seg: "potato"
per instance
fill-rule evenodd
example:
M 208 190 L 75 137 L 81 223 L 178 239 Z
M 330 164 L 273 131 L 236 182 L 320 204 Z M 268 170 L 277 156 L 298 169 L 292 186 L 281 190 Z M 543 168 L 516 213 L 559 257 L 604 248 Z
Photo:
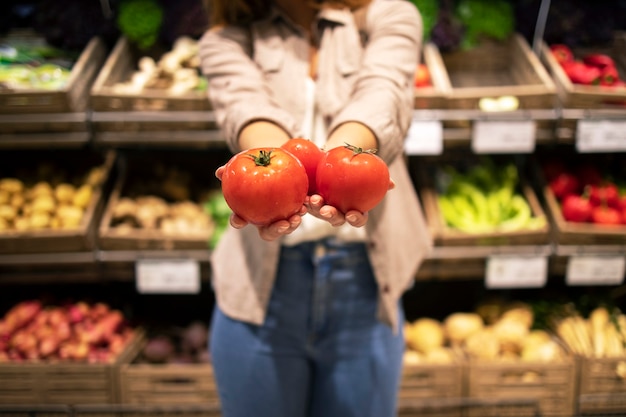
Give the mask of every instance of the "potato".
M 79 226 L 82 220 L 83 216 L 83 211 L 81 208 L 71 205 L 61 205 L 56 212 L 61 224 L 61 227 L 65 229 L 70 228 L 75 228 Z
M 29 230 L 30 226 L 30 221 L 28 217 L 18 217 L 13 221 L 14 229 L 20 231 L 24 231 Z
M 1 218 L 7 221 L 11 221 L 15 219 L 17 215 L 17 211 L 16 210 L 13 206 L 6 204 L 2 205 L 0 205 L 0 218 Z
M 10 193 L 19 193 L 23 191 L 24 187 L 23 183 L 19 179 L 13 178 L 4 178 L 0 180 L 0 190 L 6 191 Z
M 41 195 L 32 201 L 32 208 L 33 212 L 44 212 L 51 213 L 55 211 L 56 207 L 56 203 L 54 199 L 51 194 L 49 195 Z
M 12 197 L 12 193 L 8 192 L 10 191 L 0 189 L 0 205 L 2 205 L 10 203 Z
M 6 231 L 11 229 L 11 227 L 10 222 L 0 217 L 0 232 Z
M 83 184 L 85 185 L 80 186 L 73 197 L 72 201 L 73 205 L 82 208 L 86 208 L 88 205 L 91 199 L 93 191 L 91 186 L 87 184 Z
M 54 195 L 58 203 L 71 203 L 74 197 L 75 191 L 76 193 L 76 189 L 73 184 L 66 183 L 58 184 L 54 190 Z
M 11 196 L 10 203 L 15 209 L 19 211 L 25 204 L 25 199 L 23 194 L 21 193 L 16 193 Z
M 30 223 L 29 228 L 35 230 L 48 228 L 50 221 L 50 214 L 46 212 L 39 211 L 34 213 L 29 218 Z
M 42 181 L 37 183 L 31 188 L 27 192 L 27 199 L 34 200 L 41 196 L 53 196 L 53 190 L 50 184 L 46 181 Z

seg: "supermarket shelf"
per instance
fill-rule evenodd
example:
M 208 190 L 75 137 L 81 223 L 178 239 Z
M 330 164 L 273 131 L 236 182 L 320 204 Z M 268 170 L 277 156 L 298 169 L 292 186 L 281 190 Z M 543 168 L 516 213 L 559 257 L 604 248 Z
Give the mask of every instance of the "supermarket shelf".
M 69 113 L 23 114 L 0 114 L 0 148 L 20 148 L 79 147 L 88 143 L 91 137 L 89 129 L 89 118 L 87 112 L 74 112 Z
M 123 131 L 115 132 L 111 131 L 107 132 L 94 132 L 94 145 L 120 147 L 147 146 L 174 146 L 178 148 L 206 148 L 225 147 L 225 142 L 218 130 L 200 130 L 196 131 L 174 130 L 169 131 L 143 131 L 129 132 Z
M 161 251 L 154 250 L 148 251 L 132 251 L 97 251 L 96 256 L 97 260 L 104 263 L 127 262 L 136 262 L 137 260 L 146 259 L 171 260 L 185 259 L 194 260 L 200 262 L 209 262 L 211 254 L 210 250 L 183 250 Z
M 88 144 L 91 138 L 91 134 L 87 131 L 83 132 L 44 133 L 0 134 L 0 148 L 9 149 L 36 148 L 78 148 Z

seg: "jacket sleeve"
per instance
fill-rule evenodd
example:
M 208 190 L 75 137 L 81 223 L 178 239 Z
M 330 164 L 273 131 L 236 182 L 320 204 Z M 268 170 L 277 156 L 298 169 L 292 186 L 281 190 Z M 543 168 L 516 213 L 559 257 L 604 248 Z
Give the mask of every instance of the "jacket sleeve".
M 420 54 L 422 38 L 422 24 L 421 17 L 413 4 L 407 1 L 374 0 L 369 6 L 365 21 L 365 29 L 367 36 L 363 59 L 350 99 L 347 104 L 333 120 L 331 130 L 340 124 L 350 121 L 358 121 L 369 127 L 375 134 L 379 143 L 378 154 L 388 163 L 403 152 L 403 142 L 411 121 L 413 106 L 413 78 Z
M 265 82 L 261 71 L 251 58 L 252 46 L 250 31 L 246 28 L 236 27 L 224 27 L 207 31 L 201 39 L 199 53 L 202 71 L 208 80 L 208 96 L 215 113 L 216 120 L 221 129 L 229 148 L 234 152 L 239 151 L 238 136 L 243 127 L 256 120 L 267 120 L 275 122 L 292 135 L 297 128 L 294 118 L 286 111 L 279 106 L 272 96 L 270 89 Z

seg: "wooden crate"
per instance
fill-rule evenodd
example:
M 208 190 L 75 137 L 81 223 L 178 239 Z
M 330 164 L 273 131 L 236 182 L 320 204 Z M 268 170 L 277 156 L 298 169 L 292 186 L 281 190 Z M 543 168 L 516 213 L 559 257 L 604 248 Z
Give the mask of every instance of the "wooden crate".
M 157 404 L 151 405 L 124 404 L 102 405 L 80 405 L 72 408 L 72 417 L 177 417 L 220 417 L 222 414 L 218 403 L 208 401 L 202 404 L 187 404 L 161 405 Z
M 464 395 L 464 367 L 461 361 L 449 364 L 434 364 L 404 365 L 398 396 L 400 416 L 405 417 L 415 416 L 446 417 L 460 417 L 462 409 L 454 400 L 460 398 Z
M 143 334 L 142 330 L 137 330 L 135 335 L 126 348 L 112 364 L 62 363 L 6 363 L 0 364 L 0 404 L 64 404 L 68 405 L 79 404 L 103 404 L 119 402 L 119 370 L 121 364 L 130 362 L 131 358 L 135 357 L 143 339 Z
M 129 404 L 202 404 L 208 401 L 218 401 L 218 394 L 214 378 L 212 365 L 208 363 L 198 364 L 141 364 L 129 363 L 121 366 L 121 402 Z
M 52 157 L 49 151 L 38 154 L 28 152 L 28 164 L 19 156 L 8 158 L 3 162 L 3 166 L 0 170 L 6 176 L 9 171 L 18 173 L 25 169 L 26 165 L 34 169 L 37 162 L 41 163 L 52 160 L 61 167 L 67 167 L 69 172 L 78 172 L 86 174 L 91 167 L 102 166 L 104 174 L 100 188 L 95 186 L 90 201 L 86 208 L 80 225 L 76 229 L 58 230 L 52 229 L 20 231 L 10 230 L 0 232 L 0 253 L 7 254 L 27 253 L 80 252 L 94 249 L 97 229 L 104 205 L 106 190 L 116 159 L 116 151 L 109 151 L 103 154 L 99 153 L 85 153 L 81 151 L 67 152 Z
M 496 98 L 501 96 L 510 95 L 519 98 L 519 109 L 534 109 L 553 108 L 556 103 L 556 88 L 548 73 L 523 37 L 518 34 L 514 34 L 507 41 L 499 42 L 485 42 L 480 45 L 469 50 L 463 50 L 441 53 L 444 75 L 451 88 L 446 98 L 447 108 L 452 109 L 477 109 L 480 99 L 486 97 Z
M 506 232 L 496 232 L 472 234 L 457 230 L 447 226 L 439 207 L 438 198 L 438 191 L 434 179 L 436 175 L 436 166 L 427 166 L 423 164 L 416 168 L 417 185 L 424 210 L 425 217 L 435 245 L 440 246 L 507 245 L 536 245 L 549 243 L 550 237 L 550 231 L 546 215 L 531 184 L 525 180 L 520 169 L 520 181 L 521 191 L 531 208 L 534 216 L 546 218 L 546 226 L 532 230 L 522 230 Z
M 579 359 L 579 368 L 578 413 L 586 415 L 626 414 L 626 378 L 623 377 L 623 371 L 618 373 L 618 367 L 622 367 L 626 368 L 626 357 L 620 358 L 590 358 L 584 357 Z
M 215 127 L 208 116 L 204 118 L 198 118 L 184 117 L 186 112 L 202 112 L 211 110 L 210 103 L 206 92 L 196 91 L 191 91 L 181 95 L 173 95 L 165 90 L 145 90 L 139 94 L 122 94 L 114 91 L 114 85 L 119 82 L 128 81 L 135 70 L 141 54 L 125 37 L 121 37 L 115 45 L 93 85 L 90 96 L 91 106 L 95 114 L 103 113 L 123 115 L 117 118 L 111 117 L 105 121 L 94 117 L 94 126 L 97 131 L 130 131 L 175 130 L 201 130 Z M 177 117 L 163 117 L 164 113 L 181 115 Z M 159 55 L 152 58 L 158 59 Z
M 100 38 L 93 38 L 86 46 L 72 67 L 67 85 L 62 89 L 54 91 L 32 90 L 13 92 L 0 91 L 0 114 L 49 113 L 86 112 L 90 89 L 106 56 L 106 47 Z M 36 36 L 31 33 L 27 33 L 22 36 Z M 1 123 L 0 128 L 5 126 Z
M 468 366 L 468 397 L 479 399 L 506 399 L 510 400 L 519 399 L 538 400 L 541 416 L 573 416 L 575 411 L 575 394 L 576 368 L 573 358 L 568 358 L 567 362 L 559 363 L 501 362 L 470 360 Z M 468 412 L 467 417 L 483 417 L 487 415 L 481 409 L 472 409 Z M 502 411 L 497 415 L 509 416 L 528 415 L 512 408 L 506 412 Z
M 430 42 L 423 45 L 423 62 L 427 67 L 429 71 L 431 79 L 431 86 L 414 88 L 414 108 L 419 110 L 432 109 L 440 109 L 445 107 L 445 99 L 450 87 L 448 79 L 443 68 L 443 61 L 436 45 Z
M 206 153 L 168 152 L 164 155 L 139 153 L 127 156 L 121 163 L 120 173 L 107 201 L 99 226 L 98 237 L 98 247 L 104 250 L 208 250 L 210 233 L 202 234 L 201 233 L 168 235 L 157 229 L 145 229 L 137 228 L 130 231 L 116 229 L 113 225 L 113 211 L 115 206 L 121 198 L 138 193 L 132 188 L 140 181 L 155 182 L 155 165 L 162 163 L 157 170 L 166 170 L 172 167 L 191 176 L 191 200 L 200 203 L 201 195 L 219 187 L 219 182 L 214 175 L 215 169 L 226 162 L 229 158 L 227 151 L 219 152 L 214 150 Z
M 541 49 L 541 58 L 554 80 L 562 107 L 567 108 L 594 109 L 609 109 L 613 108 L 622 109 L 626 106 L 626 88 L 617 88 L 610 87 L 581 85 L 572 83 L 563 69 L 550 52 L 550 46 L 544 43 Z M 589 53 L 603 53 L 613 57 L 622 79 L 626 79 L 626 32 L 617 32 L 611 44 L 594 47 L 578 48 L 573 48 L 574 56 L 579 59 Z

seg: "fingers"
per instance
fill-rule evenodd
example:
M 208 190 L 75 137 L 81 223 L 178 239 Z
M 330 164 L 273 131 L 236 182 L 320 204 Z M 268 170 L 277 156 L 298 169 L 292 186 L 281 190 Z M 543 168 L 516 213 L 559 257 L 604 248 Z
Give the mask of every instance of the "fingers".
M 368 217 L 368 213 L 362 213 L 355 210 L 351 210 L 346 213 L 345 218 L 350 225 L 354 227 L 363 227 L 367 223 Z
M 269 225 L 265 226 L 258 226 L 259 236 L 264 240 L 268 241 L 272 241 L 277 239 L 285 235 L 292 233 L 300 225 L 302 220 L 301 215 L 296 214 L 286 220 L 280 220 Z
M 221 166 L 217 168 L 215 172 L 215 176 L 221 181 L 225 167 L 223 166 Z
M 395 188 L 395 182 L 390 177 L 390 181 L 388 190 L 391 190 Z

